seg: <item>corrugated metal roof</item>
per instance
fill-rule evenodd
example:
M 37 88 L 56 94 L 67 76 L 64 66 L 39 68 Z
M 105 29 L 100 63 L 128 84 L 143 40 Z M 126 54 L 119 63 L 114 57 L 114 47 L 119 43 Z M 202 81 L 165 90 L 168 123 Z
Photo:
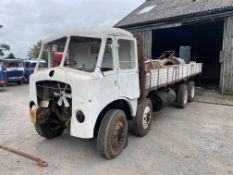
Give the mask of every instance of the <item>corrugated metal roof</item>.
M 204 12 L 211 12 L 233 8 L 233 0 L 180 0 L 147 0 L 147 1 L 127 16 L 114 26 L 119 27 L 120 27 L 144 23 L 176 17 L 190 15 L 197 15 Z M 149 6 L 151 6 L 154 5 L 156 6 L 150 11 L 146 13 L 140 13 L 141 11 Z

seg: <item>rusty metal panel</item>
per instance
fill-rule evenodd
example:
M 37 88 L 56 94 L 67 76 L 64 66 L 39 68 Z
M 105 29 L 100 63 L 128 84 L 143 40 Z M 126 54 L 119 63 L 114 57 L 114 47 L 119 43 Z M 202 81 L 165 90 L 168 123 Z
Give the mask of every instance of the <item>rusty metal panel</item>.
M 8 152 L 10 152 L 20 156 L 31 160 L 37 162 L 38 166 L 45 167 L 49 166 L 48 165 L 48 162 L 45 161 L 39 158 L 34 156 L 21 151 L 19 151 L 17 150 L 4 145 L 0 145 L 0 149 L 4 150 Z

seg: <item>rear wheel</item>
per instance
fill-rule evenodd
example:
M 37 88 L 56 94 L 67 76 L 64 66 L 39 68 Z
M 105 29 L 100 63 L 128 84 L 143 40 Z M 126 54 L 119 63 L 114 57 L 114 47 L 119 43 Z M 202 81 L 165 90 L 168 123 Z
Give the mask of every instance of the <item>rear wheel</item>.
M 101 123 L 97 139 L 97 148 L 99 153 L 104 157 L 108 159 L 112 159 L 119 155 L 123 150 L 125 147 L 127 143 L 128 133 L 128 124 L 127 119 L 125 114 L 123 110 L 110 109 L 105 115 L 102 122 Z
M 185 108 L 188 102 L 188 89 L 186 84 L 181 84 L 179 87 L 177 95 L 177 99 L 178 107 L 181 108 Z
M 20 80 L 16 83 L 19 85 L 23 84 L 22 83 L 22 80 Z
M 29 77 L 30 76 L 26 75 L 25 74 L 24 83 L 28 84 L 29 82 Z
M 152 114 L 153 109 L 152 106 L 151 100 L 147 98 L 143 98 L 145 99 L 139 100 L 138 105 L 136 117 L 133 120 L 133 130 L 134 134 L 141 137 L 145 136 L 149 132 L 151 124 Z
M 189 81 L 188 84 L 188 102 L 192 102 L 195 96 L 195 82 L 193 81 Z

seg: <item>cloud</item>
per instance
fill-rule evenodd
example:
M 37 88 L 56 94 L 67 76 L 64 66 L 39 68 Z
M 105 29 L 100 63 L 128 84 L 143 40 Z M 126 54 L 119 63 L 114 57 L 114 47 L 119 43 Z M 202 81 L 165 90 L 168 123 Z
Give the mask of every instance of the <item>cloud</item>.
M 6 43 L 11 46 L 11 50 L 17 57 L 26 58 L 28 50 L 31 46 L 39 40 L 48 36 L 49 35 L 77 27 L 112 26 L 129 13 L 145 1 L 146 0 L 97 0 L 70 0 L 68 1 L 56 0 L 0 0 L 0 24 L 4 26 L 0 31 L 0 43 Z

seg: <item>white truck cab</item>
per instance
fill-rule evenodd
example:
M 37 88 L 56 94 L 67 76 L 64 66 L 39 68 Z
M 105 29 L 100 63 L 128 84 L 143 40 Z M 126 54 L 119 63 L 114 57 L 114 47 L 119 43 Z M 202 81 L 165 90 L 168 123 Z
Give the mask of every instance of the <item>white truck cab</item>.
M 73 136 L 86 139 L 97 137 L 97 148 L 101 155 L 108 159 L 114 158 L 122 152 L 127 143 L 128 125 L 128 120 L 134 119 L 134 133 L 139 136 L 144 136 L 149 131 L 153 109 L 153 100 L 149 98 L 150 92 L 143 96 L 142 91 L 152 91 L 153 88 L 148 86 L 148 80 L 154 78 L 147 72 L 143 72 L 144 77 L 142 82 L 139 68 L 138 43 L 131 33 L 123 30 L 114 28 L 106 29 L 94 29 L 80 29 L 53 36 L 43 41 L 41 51 L 35 71 L 30 78 L 30 116 L 39 135 L 48 139 L 56 137 L 62 134 L 65 128 L 70 128 L 70 134 Z M 38 70 L 41 58 L 46 53 L 48 56 L 48 70 Z M 187 102 L 189 93 L 186 86 L 183 91 L 183 103 Z M 63 53 L 60 59 L 53 56 L 58 52 Z M 142 87 L 143 82 L 145 86 Z

